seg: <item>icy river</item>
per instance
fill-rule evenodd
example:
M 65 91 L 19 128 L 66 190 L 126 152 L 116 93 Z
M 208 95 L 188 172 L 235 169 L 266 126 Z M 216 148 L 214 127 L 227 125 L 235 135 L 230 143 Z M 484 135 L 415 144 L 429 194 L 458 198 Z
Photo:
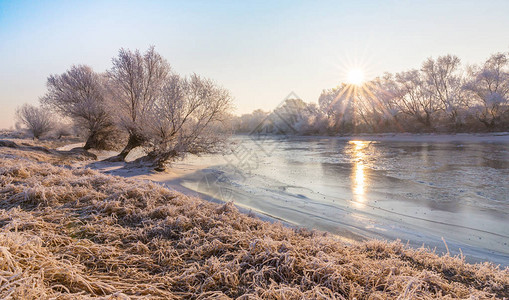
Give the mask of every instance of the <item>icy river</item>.
M 330 137 L 298 137 L 286 138 L 238 136 L 233 139 L 235 143 L 229 154 L 189 158 L 181 163 L 196 171 L 166 182 L 170 186 L 196 192 L 211 199 L 233 202 L 241 208 L 294 225 L 331 232 L 346 240 L 383 239 L 392 241 L 398 239 L 415 247 L 426 246 L 441 254 L 447 252 L 446 243 L 452 256 L 462 252 L 470 262 L 489 261 L 505 266 L 509 266 L 509 136 L 397 136 L 344 138 Z

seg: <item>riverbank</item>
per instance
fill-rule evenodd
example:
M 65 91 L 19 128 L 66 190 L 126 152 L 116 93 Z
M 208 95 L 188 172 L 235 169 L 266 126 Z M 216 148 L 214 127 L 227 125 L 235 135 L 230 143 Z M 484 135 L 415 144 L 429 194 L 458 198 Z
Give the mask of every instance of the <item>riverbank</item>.
M 107 175 L 90 169 L 62 167 L 47 163 L 53 154 L 37 154 L 37 160 L 25 154 L 5 153 L 0 148 L 0 217 L 1 269 L 0 297 L 5 298 L 83 298 L 122 299 L 145 297 L 152 299 L 254 298 L 263 299 L 286 298 L 385 298 L 426 298 L 509 297 L 509 270 L 502 270 L 490 264 L 467 265 L 460 257 L 440 256 L 425 249 L 412 249 L 398 242 L 391 243 L 372 241 L 347 246 L 327 233 L 293 229 L 263 221 L 238 212 L 232 204 L 219 205 L 179 193 L 150 182 Z

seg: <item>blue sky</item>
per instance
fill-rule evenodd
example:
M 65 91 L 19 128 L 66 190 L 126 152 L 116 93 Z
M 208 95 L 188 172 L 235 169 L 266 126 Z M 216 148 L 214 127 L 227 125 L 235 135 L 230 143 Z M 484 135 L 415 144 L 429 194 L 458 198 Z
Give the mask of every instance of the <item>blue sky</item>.
M 450 53 L 458 55 L 464 63 L 479 63 L 494 52 L 509 51 L 509 1 L 173 1 L 0 1 L 0 128 L 12 127 L 15 108 L 25 102 L 35 104 L 45 91 L 45 83 L 48 75 L 63 72 L 73 64 L 87 64 L 100 72 L 108 70 L 112 58 L 121 47 L 144 50 L 151 44 L 169 61 L 175 71 L 184 74 L 195 72 L 212 78 L 232 92 L 238 113 L 245 113 L 257 108 L 271 110 L 292 91 L 307 101 L 316 101 L 322 89 L 333 87 L 344 80 L 349 69 L 363 68 L 368 78 L 387 72 L 395 72 L 418 67 L 424 59 Z

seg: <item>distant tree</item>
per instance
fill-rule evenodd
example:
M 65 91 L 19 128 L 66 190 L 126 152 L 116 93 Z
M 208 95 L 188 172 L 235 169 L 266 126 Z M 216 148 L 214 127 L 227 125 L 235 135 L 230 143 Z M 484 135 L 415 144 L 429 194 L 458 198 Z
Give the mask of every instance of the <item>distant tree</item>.
M 264 121 L 268 117 L 269 113 L 264 111 L 260 109 L 258 109 L 248 114 L 244 114 L 237 118 L 234 125 L 234 130 L 239 133 L 248 133 L 252 132 L 261 126 Z
M 335 88 L 322 91 L 322 92 L 318 100 L 319 110 L 326 118 L 328 123 L 329 133 L 347 133 L 353 131 L 354 113 L 354 104 L 353 102 L 351 86 L 344 84 L 342 84 Z
M 439 56 L 436 60 L 429 58 L 424 62 L 421 69 L 423 78 L 430 88 L 431 96 L 440 103 L 441 108 L 450 119 L 454 123 L 456 127 L 461 125 L 460 110 L 464 104 L 464 100 L 462 86 L 462 77 L 459 72 L 460 64 L 460 60 L 457 56 L 451 55 L 446 55 L 444 56 Z
M 395 79 L 397 86 L 396 94 L 398 107 L 401 112 L 415 118 L 419 122 L 424 125 L 427 130 L 432 130 L 433 126 L 432 121 L 434 116 L 441 109 L 441 102 L 436 98 L 433 95 L 432 89 L 428 81 L 424 80 L 418 70 L 412 70 L 396 74 Z
M 278 106 L 269 117 L 275 126 L 274 133 L 281 134 L 301 134 L 306 132 L 310 126 L 310 120 L 312 117 L 312 112 L 309 108 L 308 104 L 301 99 L 295 99 L 286 99 L 282 105 Z
M 385 128 L 382 130 L 388 130 L 392 129 L 401 130 L 399 122 L 398 117 L 401 112 L 397 102 L 397 85 L 392 74 L 387 73 L 380 77 L 376 78 L 369 83 L 369 88 L 370 92 L 375 99 L 382 112 L 382 120 L 384 123 Z
M 357 87 L 354 89 L 355 105 L 355 110 L 356 114 L 359 118 L 360 123 L 365 126 L 364 131 L 375 132 L 379 132 L 383 130 L 383 121 L 385 116 L 384 107 L 380 100 L 375 93 L 376 88 L 372 82 L 368 82 L 362 87 Z
M 18 108 L 16 112 L 16 116 L 19 122 L 23 124 L 34 137 L 34 138 L 38 139 L 42 136 L 50 132 L 53 127 L 52 116 L 47 110 L 27 104 L 25 104 Z
M 150 152 L 147 157 L 156 164 L 158 170 L 164 169 L 165 162 L 188 154 L 209 153 L 217 150 L 228 137 L 226 123 L 232 104 L 232 99 L 228 91 L 216 85 L 213 81 L 201 77 L 195 74 L 188 79 L 172 74 L 165 80 L 160 97 L 155 100 L 154 107 L 151 111 L 149 130 L 145 130 L 146 145 Z
M 68 137 L 73 135 L 74 133 L 73 127 L 72 124 L 66 123 L 60 121 L 55 124 L 54 127 L 52 131 L 53 136 L 58 139 L 60 139 L 63 137 Z
M 113 59 L 113 68 L 107 72 L 109 87 L 112 97 L 112 104 L 115 110 L 116 121 L 120 128 L 126 131 L 128 138 L 127 144 L 118 156 L 119 159 L 124 160 L 131 150 L 144 144 L 148 138 L 146 132 L 152 120 L 152 113 L 156 100 L 160 98 L 165 84 L 170 73 L 170 66 L 166 60 L 159 54 L 155 51 L 154 47 L 150 47 L 143 55 L 137 50 L 133 52 L 125 49 L 121 49 L 117 57 Z
M 509 58 L 507 54 L 503 53 L 498 53 L 493 55 L 481 66 L 474 66 L 469 69 L 470 80 L 466 83 L 464 87 L 475 100 L 471 108 L 474 114 L 480 122 L 486 126 L 489 130 L 494 130 L 501 121 L 501 116 L 509 111 Z
M 70 118 L 81 128 L 85 130 L 87 137 L 84 149 L 96 148 L 100 149 L 107 147 L 108 139 L 114 138 L 116 131 L 111 114 L 108 110 L 107 96 L 104 88 L 104 78 L 100 75 L 96 73 L 88 66 L 82 65 L 73 66 L 67 71 L 60 75 L 52 75 L 48 77 L 47 84 L 48 91 L 45 96 L 41 98 L 41 102 L 62 115 Z

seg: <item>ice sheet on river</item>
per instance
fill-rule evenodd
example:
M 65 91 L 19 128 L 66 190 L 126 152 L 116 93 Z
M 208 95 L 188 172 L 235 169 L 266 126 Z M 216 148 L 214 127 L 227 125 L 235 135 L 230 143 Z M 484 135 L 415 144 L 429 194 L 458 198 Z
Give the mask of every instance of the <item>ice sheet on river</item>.
M 223 201 L 233 201 L 239 206 L 300 226 L 329 231 L 347 239 L 358 240 L 367 238 L 398 239 L 418 247 L 424 244 L 445 253 L 444 238 L 453 254 L 458 253 L 460 248 L 470 261 L 488 260 L 505 266 L 509 265 L 509 134 L 498 135 L 412 136 L 407 135 L 347 138 L 326 137 L 282 138 L 266 139 L 262 143 L 247 136 L 235 138 L 236 146 L 233 152 L 225 156 L 216 155 L 189 159 L 184 163 L 201 167 L 177 179 L 165 180 L 164 176 L 156 179 L 176 188 L 183 187 Z

